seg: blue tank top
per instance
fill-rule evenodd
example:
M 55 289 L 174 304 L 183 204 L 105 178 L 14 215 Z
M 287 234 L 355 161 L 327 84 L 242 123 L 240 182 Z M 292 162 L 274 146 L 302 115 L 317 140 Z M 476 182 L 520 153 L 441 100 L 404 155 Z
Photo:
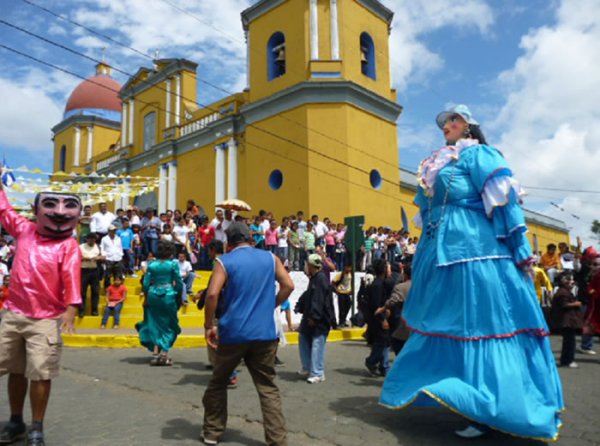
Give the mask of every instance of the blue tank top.
M 219 338 L 221 343 L 226 344 L 246 343 L 252 341 L 269 341 L 277 339 L 274 315 L 276 303 L 275 280 L 275 259 L 270 252 L 246 246 L 241 246 L 222 256 L 218 260 L 224 268 L 227 274 L 227 281 L 221 299 L 223 312 L 219 322 Z

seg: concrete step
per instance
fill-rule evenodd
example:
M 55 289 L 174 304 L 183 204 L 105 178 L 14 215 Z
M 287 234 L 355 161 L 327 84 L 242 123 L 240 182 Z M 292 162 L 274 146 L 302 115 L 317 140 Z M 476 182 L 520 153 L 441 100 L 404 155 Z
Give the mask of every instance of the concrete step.
M 139 338 L 135 330 L 123 328 L 117 329 L 81 329 L 72 335 L 63 335 L 64 345 L 70 347 L 78 347 L 123 348 L 140 347 Z M 183 327 L 182 332 L 178 337 L 174 347 L 177 348 L 189 348 L 206 347 L 204 335 L 204 330 L 200 328 L 195 328 Z M 364 328 L 351 328 L 353 329 L 331 330 L 326 342 L 336 342 L 348 340 L 361 340 Z M 298 332 L 286 332 L 286 339 L 288 344 L 298 344 Z
M 187 314 L 180 309 L 179 318 L 179 323 L 181 327 L 192 328 L 202 328 L 204 323 L 204 316 L 203 312 Z M 101 325 L 102 315 L 97 316 L 86 316 L 82 318 L 76 318 L 75 325 L 76 329 L 99 329 Z M 141 311 L 137 314 L 121 314 L 120 325 L 123 328 L 134 328 L 135 324 L 143 320 L 143 311 Z M 112 327 L 114 318 L 111 316 L 108 322 L 108 326 Z

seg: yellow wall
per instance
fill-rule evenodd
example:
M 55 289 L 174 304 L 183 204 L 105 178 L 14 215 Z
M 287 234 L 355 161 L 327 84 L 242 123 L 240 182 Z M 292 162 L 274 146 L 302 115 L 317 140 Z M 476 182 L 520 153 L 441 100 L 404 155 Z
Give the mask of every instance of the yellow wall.
M 68 172 L 74 169 L 82 171 L 87 162 L 88 134 L 88 126 L 84 125 L 80 127 L 80 139 L 79 166 L 73 166 L 75 147 L 75 125 L 71 126 L 62 131 L 57 133 L 54 137 L 54 171 L 58 171 L 60 166 L 60 153 L 62 145 L 66 145 L 66 155 L 65 170 Z M 93 127 L 93 135 L 92 156 L 94 157 L 106 152 L 113 145 L 118 143 L 120 136 L 120 131 L 118 130 L 96 124 Z
M 308 75 L 307 66 L 309 58 L 308 2 L 302 1 L 287 1 L 281 6 L 270 11 L 250 23 L 250 101 L 256 101 L 307 79 Z M 270 37 L 278 31 L 285 35 L 286 53 L 286 73 L 282 76 L 268 82 L 267 65 L 267 44 Z
M 355 1 L 338 2 L 338 22 L 341 57 L 343 61 L 343 78 L 354 82 L 386 98 L 393 100 L 393 93 L 391 87 L 389 62 L 388 27 L 386 22 Z M 376 71 L 376 81 L 361 73 L 360 52 L 360 36 L 362 32 L 367 32 L 373 40 L 375 49 Z
M 177 208 L 183 211 L 186 209 L 186 204 L 188 199 L 194 199 L 198 205 L 203 207 L 205 211 L 209 216 L 213 214 L 215 200 L 215 156 L 214 145 L 202 147 L 177 157 Z
M 308 156 L 306 150 L 298 146 L 307 146 L 306 130 L 303 126 L 307 126 L 306 110 L 302 107 L 285 112 L 281 115 L 301 125 L 294 124 L 279 116 L 272 117 L 247 128 L 242 138 L 238 151 L 238 175 L 239 198 L 248 201 L 256 212 L 261 209 L 267 209 L 273 212 L 277 218 L 302 210 L 308 211 L 308 200 L 309 176 L 307 172 Z M 282 170 L 283 182 L 280 189 L 274 191 L 269 185 L 269 176 L 274 169 Z M 271 134 L 281 135 L 299 145 L 279 139 Z M 263 129 L 272 134 L 266 133 L 258 129 Z

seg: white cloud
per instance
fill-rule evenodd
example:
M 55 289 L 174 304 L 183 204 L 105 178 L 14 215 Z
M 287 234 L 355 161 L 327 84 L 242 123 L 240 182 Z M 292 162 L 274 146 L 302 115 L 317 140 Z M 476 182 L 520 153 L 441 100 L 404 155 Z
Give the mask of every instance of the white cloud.
M 482 0 L 455 0 L 450 4 L 444 0 L 433 0 L 416 2 L 409 0 L 386 0 L 385 5 L 395 12 L 390 41 L 391 66 L 394 86 L 400 90 L 405 90 L 409 84 L 424 81 L 429 74 L 442 68 L 444 62 L 442 56 L 425 46 L 421 41 L 421 37 L 430 32 L 444 28 L 452 28 L 451 32 L 467 32 L 476 31 L 482 34 L 487 33 L 494 21 L 494 16 L 490 7 Z
M 47 94 L 34 85 L 0 77 L 0 95 L 3 101 L 3 105 L 0 109 L 0 120 L 3 124 L 0 128 L 0 139 L 3 145 L 10 147 L 18 147 L 37 154 L 43 153 L 47 154 L 52 153 L 51 128 L 61 120 L 63 104 L 58 103 Z
M 600 50 L 600 29 L 597 25 L 600 21 L 600 11 L 597 0 L 563 0 L 556 14 L 556 23 L 552 26 L 546 26 L 530 31 L 521 41 L 522 53 L 513 68 L 499 75 L 499 84 L 506 90 L 507 98 L 494 125 L 502 133 L 500 146 L 523 183 L 535 186 L 541 185 L 565 189 L 600 190 L 598 171 L 600 164 Z M 588 219 L 577 226 L 577 230 L 584 230 L 594 217 L 586 208 L 585 203 L 577 205 L 579 198 L 566 192 L 553 192 L 554 199 L 563 201 L 575 208 Z M 587 206 L 587 209 L 596 210 L 598 206 Z M 600 194 L 596 194 L 596 201 L 600 201 Z

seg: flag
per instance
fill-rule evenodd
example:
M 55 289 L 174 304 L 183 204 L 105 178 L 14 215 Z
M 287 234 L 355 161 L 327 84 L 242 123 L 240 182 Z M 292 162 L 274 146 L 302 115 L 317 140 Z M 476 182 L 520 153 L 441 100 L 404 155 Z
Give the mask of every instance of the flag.
M 10 171 L 2 171 L 2 182 L 4 186 L 9 187 L 16 181 L 14 176 L 12 172 Z M 2 169 L 8 168 L 5 158 L 3 156 L 2 166 L 1 164 Z

